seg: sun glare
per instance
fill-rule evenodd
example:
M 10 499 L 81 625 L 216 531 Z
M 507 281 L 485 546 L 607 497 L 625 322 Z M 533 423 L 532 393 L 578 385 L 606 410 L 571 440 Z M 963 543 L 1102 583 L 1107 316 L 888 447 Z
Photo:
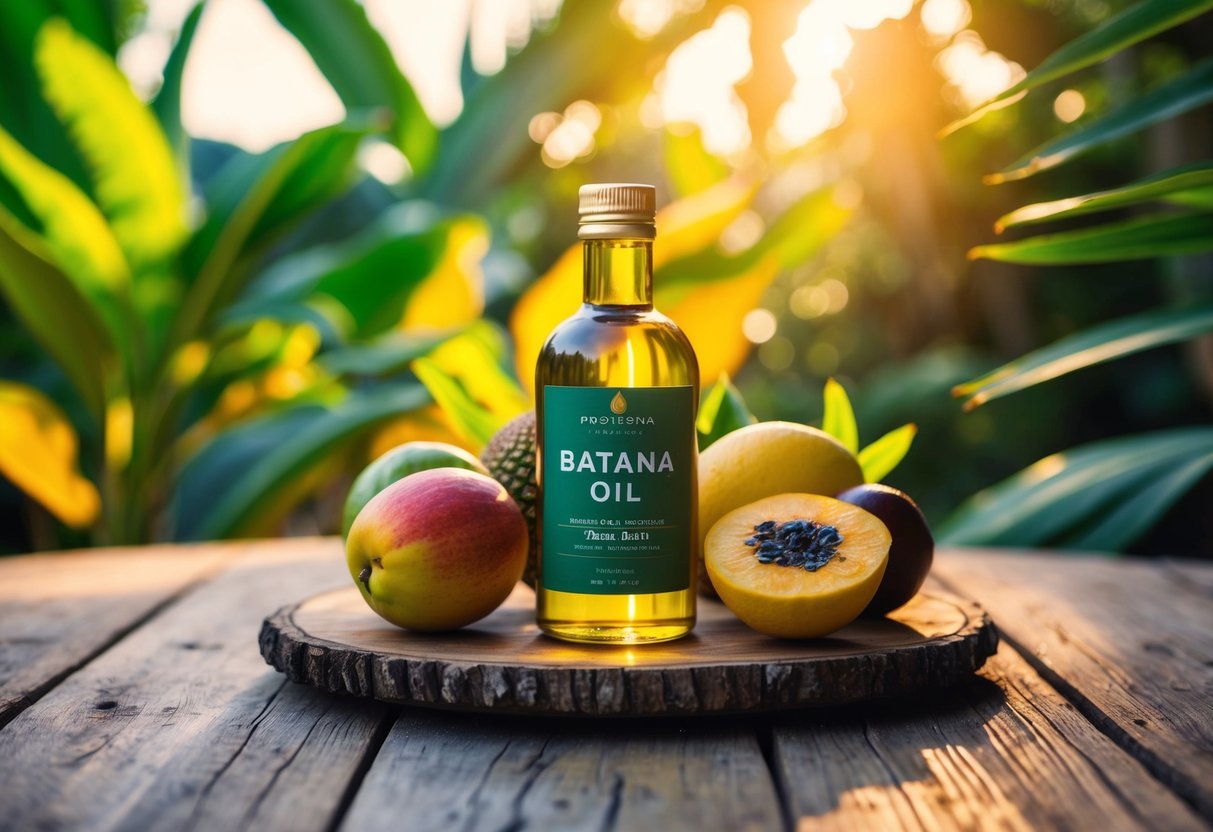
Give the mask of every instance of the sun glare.
M 1021 65 L 1006 58 L 1000 53 L 988 50 L 979 34 L 971 29 L 958 34 L 951 44 L 941 50 L 936 59 L 936 65 L 949 83 L 950 91 L 960 100 L 956 102 L 967 109 L 976 107 L 1009 87 L 1024 77 L 1025 72 Z
M 947 39 L 961 31 L 971 21 L 972 11 L 967 0 L 925 0 L 920 10 L 920 19 L 925 32 L 938 39 Z
M 655 84 L 662 119 L 665 124 L 692 123 L 700 128 L 705 148 L 719 155 L 726 156 L 745 149 L 750 139 L 745 107 L 733 87 L 750 73 L 752 62 L 749 48 L 750 24 L 747 12 L 731 6 L 722 11 L 711 27 L 694 35 L 674 50 Z
M 290 140 L 304 132 L 339 121 L 345 116 L 344 106 L 302 46 L 279 24 L 265 5 L 257 0 L 222 0 L 206 5 L 184 73 L 182 97 L 184 126 L 191 135 L 234 143 L 251 151 L 262 151 L 279 142 Z
M 617 9 L 618 16 L 636 37 L 647 40 L 659 34 L 674 17 L 698 11 L 704 5 L 704 0 L 620 0 Z

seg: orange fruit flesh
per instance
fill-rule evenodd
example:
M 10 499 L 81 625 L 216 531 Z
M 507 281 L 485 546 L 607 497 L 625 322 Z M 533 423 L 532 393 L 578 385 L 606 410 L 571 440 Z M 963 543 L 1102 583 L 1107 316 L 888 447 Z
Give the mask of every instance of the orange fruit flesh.
M 722 601 L 749 626 L 767 634 L 790 638 L 807 638 L 825 635 L 846 625 L 860 614 L 873 597 L 885 572 L 892 536 L 881 521 L 861 508 L 829 497 L 810 494 L 781 494 L 748 504 L 725 515 L 709 531 L 705 545 L 707 572 Z M 801 567 L 761 563 L 756 556 L 756 548 L 744 542 L 755 535 L 755 526 L 769 519 L 781 524 L 798 518 L 835 527 L 843 538 L 833 558 L 814 573 Z

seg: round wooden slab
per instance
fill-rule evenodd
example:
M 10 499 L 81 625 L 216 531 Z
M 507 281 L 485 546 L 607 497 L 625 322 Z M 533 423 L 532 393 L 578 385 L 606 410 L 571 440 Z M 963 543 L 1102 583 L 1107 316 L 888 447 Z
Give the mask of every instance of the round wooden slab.
M 948 685 L 976 671 L 995 651 L 999 636 L 980 605 L 938 591 L 924 593 L 886 619 L 860 619 L 827 638 L 798 642 L 770 638 L 747 628 L 718 602 L 700 599 L 698 623 L 692 634 L 678 641 L 638 646 L 578 645 L 543 637 L 534 621 L 534 593 L 521 583 L 504 605 L 487 618 L 464 630 L 443 634 L 421 634 L 398 629 L 372 613 L 353 586 L 330 591 L 282 609 L 265 619 L 259 641 L 265 661 L 295 680 L 328 690 L 397 703 L 463 709 L 551 715 L 623 716 L 710 713 L 781 709 L 862 701 Z

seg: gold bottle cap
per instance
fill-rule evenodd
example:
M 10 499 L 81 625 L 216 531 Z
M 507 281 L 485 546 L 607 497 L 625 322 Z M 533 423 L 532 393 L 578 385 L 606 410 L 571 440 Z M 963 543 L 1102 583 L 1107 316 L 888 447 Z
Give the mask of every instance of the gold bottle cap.
M 624 183 L 599 183 L 583 185 L 579 191 L 580 239 L 627 238 L 653 239 L 655 235 L 655 189 L 652 185 Z

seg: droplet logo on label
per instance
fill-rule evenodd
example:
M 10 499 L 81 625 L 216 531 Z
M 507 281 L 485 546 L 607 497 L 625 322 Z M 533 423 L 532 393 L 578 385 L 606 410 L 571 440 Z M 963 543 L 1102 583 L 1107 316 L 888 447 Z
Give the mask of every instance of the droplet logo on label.
M 617 391 L 610 403 L 610 410 L 617 415 L 623 415 L 627 410 L 627 402 L 621 391 Z

